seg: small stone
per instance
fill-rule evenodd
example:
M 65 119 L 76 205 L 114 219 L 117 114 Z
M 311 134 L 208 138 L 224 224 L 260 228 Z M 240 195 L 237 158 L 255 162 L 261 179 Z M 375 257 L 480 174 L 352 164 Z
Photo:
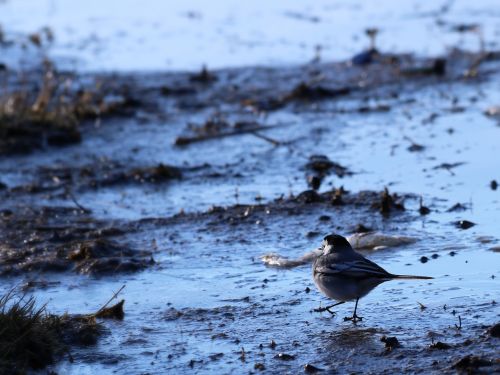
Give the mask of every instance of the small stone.
M 380 340 L 380 341 L 385 343 L 385 346 L 386 350 L 390 351 L 397 347 L 401 346 L 397 338 L 395 337 L 391 337 L 383 336 Z
M 491 336 L 493 337 L 500 338 L 500 323 L 496 323 L 498 324 L 493 325 L 488 331 Z
M 476 225 L 476 224 L 467 220 L 461 220 L 454 223 L 454 224 L 457 228 L 461 229 L 466 230 Z
M 296 359 L 295 358 L 295 356 L 290 354 L 284 353 L 279 353 L 273 358 L 278 359 L 285 361 L 288 361 Z
M 428 347 L 431 349 L 444 350 L 452 348 L 450 347 L 452 346 L 448 344 L 440 341 L 433 343 Z
M 255 363 L 254 368 L 255 370 L 264 371 L 265 369 L 265 368 L 264 364 L 260 363 Z
M 427 263 L 429 260 L 429 258 L 425 256 L 423 256 L 420 258 L 420 262 L 423 263 Z
M 313 374 L 317 372 L 324 371 L 324 370 L 315 366 L 310 364 L 306 364 L 304 367 L 304 371 L 309 374 Z

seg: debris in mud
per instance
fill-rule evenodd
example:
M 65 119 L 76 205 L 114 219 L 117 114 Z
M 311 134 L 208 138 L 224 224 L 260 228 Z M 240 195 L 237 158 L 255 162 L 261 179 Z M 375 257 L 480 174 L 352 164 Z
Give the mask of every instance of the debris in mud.
M 122 231 L 108 226 L 83 215 L 73 209 L 65 208 L 44 208 L 35 210 L 18 211 L 6 220 L 0 220 L 0 240 L 0 274 L 16 274 L 29 271 L 59 272 L 74 271 L 84 274 L 102 275 L 119 272 L 134 272 L 145 268 L 151 265 L 151 253 L 147 251 L 139 251 L 109 238 L 123 233 Z
M 426 256 L 423 256 L 419 259 L 421 263 L 427 263 L 429 260 L 430 259 Z
M 167 85 L 160 87 L 160 93 L 164 96 L 178 96 L 195 94 L 196 92 L 195 88 L 189 87 L 174 87 L 166 86 Z
M 209 355 L 210 360 L 212 361 L 216 361 L 220 359 L 224 356 L 224 353 L 217 353 Z
M 452 367 L 457 370 L 462 371 L 469 373 L 476 373 L 480 367 L 488 367 L 493 366 L 494 362 L 490 360 L 485 359 L 479 356 L 467 355 L 455 363 Z
M 122 299 L 121 301 L 114 305 L 110 307 L 106 307 L 99 310 L 95 315 L 96 317 L 106 319 L 110 319 L 123 320 L 125 315 L 124 312 L 123 307 L 125 300 Z
M 434 342 L 428 347 L 431 349 L 442 350 L 446 350 L 452 348 L 452 346 L 446 343 L 439 341 L 435 342 Z
M 130 166 L 119 162 L 105 160 L 73 169 L 66 166 L 44 167 L 38 170 L 38 182 L 25 186 L 19 186 L 12 190 L 16 192 L 26 190 L 32 193 L 37 192 L 51 191 L 59 189 L 66 189 L 69 184 L 75 189 L 107 187 L 125 184 L 142 184 L 146 183 L 157 184 L 164 183 L 176 179 L 181 179 L 183 175 L 181 169 L 177 167 L 161 163 L 151 166 L 130 168 Z M 69 197 L 74 201 L 74 197 Z
M 157 166 L 149 168 L 139 169 L 132 170 L 130 173 L 123 175 L 124 179 L 133 179 L 142 182 L 162 182 L 168 180 L 181 178 L 182 174 L 179 168 L 159 163 Z
M 373 228 L 368 227 L 363 224 L 359 223 L 353 228 L 352 232 L 357 233 L 363 233 L 374 232 Z
M 380 55 L 380 53 L 375 48 L 371 48 L 369 49 L 361 52 L 353 56 L 351 60 L 352 64 L 361 66 L 370 64 L 375 61 Z
M 308 364 L 304 365 L 304 371 L 309 374 L 314 374 L 321 371 L 325 371 L 324 370 L 315 366 L 311 364 Z
M 59 259 L 64 259 L 65 253 L 67 259 L 76 263 L 74 268 L 78 273 L 89 274 L 106 274 L 120 272 L 134 272 L 146 268 L 152 258 L 145 258 L 151 254 L 148 252 L 141 252 L 128 248 L 113 241 L 97 238 L 99 239 L 73 243 L 61 246 L 57 250 L 57 255 Z M 38 267 L 36 262 L 33 264 L 27 264 L 27 269 L 32 269 Z
M 451 207 L 446 211 L 448 212 L 459 212 L 466 211 L 468 208 L 466 204 L 457 203 Z
M 331 204 L 334 206 L 339 206 L 344 204 L 343 199 L 342 201 L 342 196 L 345 192 L 345 191 L 342 186 L 341 188 L 335 189 L 335 190 L 332 197 Z
M 419 67 L 404 69 L 400 72 L 402 76 L 426 76 L 430 75 L 443 76 L 446 74 L 446 70 L 447 60 L 443 58 L 436 58 L 430 66 Z
M 493 337 L 498 338 L 500 338 L 500 323 L 497 323 L 488 329 L 488 333 Z
M 193 82 L 197 82 L 206 84 L 207 83 L 211 83 L 217 81 L 217 77 L 209 71 L 205 65 L 204 65 L 199 73 L 191 75 L 189 79 Z
M 126 87 L 115 88 L 108 85 L 101 85 L 97 88 L 89 86 L 85 88 L 73 89 L 68 84 L 68 77 L 55 71 L 51 63 L 47 61 L 44 68 L 45 72 L 35 87 L 40 87 L 32 92 L 24 90 L 11 91 L 0 97 L 0 155 L 27 153 L 50 146 L 63 146 L 80 142 L 82 138 L 80 125 L 83 121 L 96 118 L 128 115 L 132 114 L 140 103 L 137 99 L 132 98 Z
M 42 289 L 43 289 L 56 286 L 62 284 L 58 281 L 56 281 L 50 282 L 46 280 L 30 280 L 23 284 L 21 290 L 26 291 L 33 288 Z
M 397 194 L 390 194 L 387 187 L 385 187 L 383 192 L 381 193 L 379 202 L 372 203 L 373 208 L 378 210 L 384 215 L 388 215 L 394 211 L 404 211 L 405 209 L 403 203 L 399 201 L 400 199 Z
M 287 124 L 264 125 L 254 122 L 238 122 L 231 124 L 224 120 L 219 118 L 209 118 L 204 125 L 190 125 L 187 129 L 195 135 L 180 136 L 176 138 L 175 145 L 180 146 L 186 146 L 190 144 L 200 142 L 228 137 L 248 134 L 252 134 L 256 136 L 260 136 L 259 132 L 268 130 L 285 125 Z
M 493 118 L 499 117 L 500 119 L 500 106 L 492 106 L 485 110 L 484 114 L 489 117 L 495 117 Z
M 351 60 L 352 64 L 361 66 L 370 64 L 380 58 L 380 61 L 382 61 L 381 57 L 382 57 L 376 47 L 376 37 L 379 31 L 377 28 L 368 28 L 365 30 L 365 34 L 370 40 L 370 47 L 366 50 L 353 56 Z
M 404 139 L 410 142 L 411 144 L 407 149 L 408 151 L 413 152 L 420 152 L 424 150 L 425 148 L 425 146 L 418 144 L 408 137 L 405 136 Z
M 380 340 L 381 342 L 385 343 L 385 348 L 386 352 L 389 352 L 396 348 L 400 347 L 401 345 L 396 337 L 391 336 L 393 337 L 382 336 Z
M 295 100 L 299 100 L 308 101 L 306 100 L 314 101 L 336 97 L 349 94 L 352 89 L 348 87 L 335 88 L 329 88 L 321 86 L 315 86 L 307 84 L 308 83 L 301 82 L 289 93 L 282 99 L 283 102 L 287 102 Z
M 79 316 L 65 315 L 60 316 L 48 314 L 44 306 L 37 308 L 35 298 L 19 297 L 10 292 L 0 298 L 0 373 L 24 373 L 31 370 L 39 370 L 56 361 L 68 352 L 68 347 L 75 345 L 94 345 L 101 332 L 100 326 L 91 318 L 83 318 Z
M 311 155 L 308 162 L 305 167 L 312 174 L 307 176 L 308 184 L 315 190 L 319 189 L 322 181 L 325 177 L 333 172 L 336 175 L 341 178 L 347 175 L 352 175 L 352 173 L 345 167 L 341 165 L 330 160 L 327 156 L 323 155 Z
M 426 215 L 430 213 L 432 211 L 429 208 L 423 205 L 423 201 L 422 197 L 420 197 L 419 206 L 419 211 L 420 215 Z
M 295 358 L 295 356 L 290 354 L 284 353 L 279 353 L 273 357 L 276 359 L 283 360 L 283 361 L 287 361 L 294 360 Z
M 420 152 L 424 150 L 425 148 L 426 147 L 421 145 L 414 143 L 406 149 L 411 152 Z
M 305 204 L 320 202 L 322 201 L 322 198 L 316 191 L 312 190 L 307 190 L 302 192 L 294 199 L 298 202 Z
M 310 186 L 313 190 L 317 190 L 320 188 L 322 180 L 320 177 L 316 176 L 308 176 L 307 178 L 308 186 Z M 0 188 L 1 190 L 1 186 L 0 184 Z
M 254 369 L 260 371 L 264 371 L 266 368 L 264 364 L 262 363 L 255 363 L 254 365 Z
M 435 170 L 440 169 L 444 169 L 450 172 L 451 175 L 455 175 L 455 173 L 451 170 L 457 167 L 461 166 L 465 164 L 465 162 L 457 162 L 455 163 L 443 163 L 432 168 Z
M 330 160 L 327 156 L 323 155 L 311 155 L 308 162 L 305 167 L 309 170 L 318 173 L 319 177 L 323 178 L 323 177 L 332 172 L 339 177 L 342 177 L 353 174 L 347 168 L 337 163 Z
M 476 225 L 476 224 L 467 220 L 460 220 L 453 223 L 457 228 L 465 230 L 469 229 L 472 227 Z

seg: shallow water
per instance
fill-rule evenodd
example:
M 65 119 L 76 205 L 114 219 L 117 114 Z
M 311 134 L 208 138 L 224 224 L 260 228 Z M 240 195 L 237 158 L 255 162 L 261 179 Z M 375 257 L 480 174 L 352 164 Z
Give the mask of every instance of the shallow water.
M 381 114 L 338 114 L 328 110 L 299 113 L 275 113 L 269 121 L 293 117 L 298 124 L 265 133 L 272 137 L 302 138 L 289 149 L 274 146 L 250 135 L 203 143 L 178 150 L 171 142 L 183 127 L 183 116 L 167 126 L 159 123 L 137 124 L 127 120 L 90 130 L 82 144 L 1 161 L 3 181 L 11 186 L 33 178 L 36 167 L 74 160 L 82 164 L 105 155 L 135 163 L 164 161 L 181 166 L 185 160 L 192 166 L 208 162 L 230 176 L 229 171 L 242 172 L 243 177 L 210 179 L 195 175 L 160 186 L 142 185 L 86 190 L 77 198 L 99 218 L 133 220 L 150 217 L 167 217 L 183 209 L 187 212 L 201 212 L 214 205 L 252 204 L 257 193 L 269 202 L 281 194 L 297 193 L 307 188 L 304 176 L 305 153 L 318 150 L 357 173 L 344 178 L 328 177 L 322 190 L 329 188 L 328 182 L 355 192 L 365 188 L 379 190 L 387 184 L 392 191 L 420 193 L 433 212 L 424 218 L 418 215 L 418 198 L 407 199 L 408 212 L 385 220 L 379 213 L 351 207 L 333 209 L 312 207 L 297 216 L 270 215 L 232 227 L 209 216 L 169 225 L 145 227 L 128 237 L 138 248 L 153 249 L 157 265 L 139 274 L 97 278 L 66 275 L 31 275 L 2 282 L 2 290 L 28 279 L 43 279 L 60 283 L 34 292 L 40 302 L 47 302 L 51 312 L 93 312 L 124 284 L 126 319 L 122 322 L 104 323 L 109 331 L 95 349 L 75 350 L 73 365 L 65 360 L 54 368 L 65 373 L 226 372 L 252 371 L 256 363 L 262 363 L 267 370 L 294 373 L 307 363 L 341 372 L 371 368 L 375 373 L 403 368 L 413 371 L 441 372 L 469 352 L 463 341 L 476 338 L 498 319 L 500 309 L 492 303 L 500 295 L 498 254 L 488 249 L 497 244 L 499 233 L 494 221 L 498 206 L 497 191 L 490 190 L 489 181 L 496 177 L 495 159 L 497 124 L 483 115 L 482 110 L 498 100 L 493 80 L 477 85 L 459 83 L 419 89 L 417 101 Z M 336 318 L 310 311 L 329 302 L 315 290 L 309 265 L 290 270 L 267 269 L 258 257 L 272 251 L 296 258 L 320 245 L 322 235 L 336 230 L 346 235 L 359 222 L 388 234 L 419 237 L 416 243 L 364 254 L 393 273 L 433 275 L 434 281 L 395 281 L 383 284 L 360 302 L 359 313 L 366 319 L 356 326 L 341 320 L 352 312 L 352 303 L 339 306 Z M 439 95 L 443 89 L 451 96 L 469 98 L 481 91 L 481 100 L 460 113 L 449 113 L 450 98 Z M 384 355 L 383 335 L 396 336 L 404 347 Z M 495 346 L 489 339 L 479 339 L 473 350 L 484 355 L 493 355 Z M 20 198 L 52 205 L 69 203 L 47 195 Z M 467 231 L 456 229 L 450 222 L 461 219 L 470 220 L 478 224 Z M 427 348 L 434 339 L 455 346 L 444 353 Z M 421 153 L 409 152 L 405 136 L 427 147 Z M 442 162 L 467 162 L 449 171 L 431 169 Z M 445 211 L 457 202 L 468 203 L 471 209 L 456 214 Z M 421 125 L 430 107 L 440 115 L 433 124 Z M 317 220 L 325 212 L 333 217 L 329 224 Z M 295 356 L 286 361 L 274 357 L 281 352 Z M 139 151 L 130 159 L 127 151 L 139 145 Z M 340 100 L 335 107 L 350 106 L 353 102 Z M 418 261 L 423 255 L 431 259 L 425 264 Z M 461 316 L 462 330 L 454 328 Z M 450 135 L 445 131 L 451 126 L 455 131 Z M 432 361 L 441 361 L 433 371 Z M 239 161 L 227 169 L 225 163 Z M 477 239 L 489 235 L 487 243 Z M 272 339 L 277 348 L 268 347 Z
M 96 311 L 123 284 L 126 316 L 123 322 L 104 322 L 107 331 L 96 348 L 73 349 L 74 364 L 65 359 L 53 368 L 60 373 L 233 373 L 255 371 L 254 364 L 263 363 L 267 372 L 298 373 L 306 363 L 341 373 L 353 371 L 447 373 L 453 363 L 468 353 L 495 358 L 496 340 L 481 335 L 499 319 L 498 296 L 500 292 L 498 253 L 489 249 L 499 244 L 500 232 L 496 223 L 500 191 L 489 188 L 490 180 L 498 179 L 498 122 L 482 114 L 485 109 L 500 103 L 497 72 L 478 80 L 393 86 L 374 93 L 281 109 L 255 119 L 267 124 L 287 122 L 291 125 L 264 132 L 268 136 L 292 144 L 277 147 L 250 134 L 180 147 L 172 145 L 188 122 L 203 123 L 212 110 L 175 110 L 165 105 L 168 117 L 142 121 L 136 118 L 106 120 L 98 126 L 86 126 L 82 144 L 0 159 L 1 181 L 11 188 L 38 181 L 41 167 L 95 165 L 104 158 L 135 166 L 163 163 L 184 167 L 183 178 L 162 184 L 126 184 L 95 189 L 81 188 L 77 193 L 78 202 L 99 219 L 130 221 L 145 219 L 126 238 L 138 249 L 152 250 L 156 265 L 136 274 L 93 277 L 68 274 L 30 274 L 0 279 L 1 292 L 32 279 L 57 283 L 32 291 L 53 312 L 87 313 Z M 381 47 L 404 51 L 411 39 L 411 50 L 424 54 L 441 52 L 447 38 L 469 37 L 440 31 L 440 38 L 429 39 L 435 18 L 421 8 L 422 17 L 405 17 L 415 4 L 397 8 L 317 4 L 306 12 L 320 15 L 320 22 L 299 20 L 280 5 L 262 17 L 262 23 L 280 20 L 305 36 L 313 30 L 316 38 L 295 43 L 279 42 L 283 36 L 269 29 L 253 36 L 262 42 L 250 47 L 230 33 L 235 23 L 242 34 L 247 33 L 244 18 L 260 9 L 259 2 L 226 13 L 192 2 L 167 15 L 156 10 L 159 25 L 140 28 L 137 37 L 115 35 L 117 23 L 140 24 L 142 18 L 151 20 L 152 7 L 130 15 L 126 7 L 100 7 L 101 16 L 92 19 L 86 8 L 65 19 L 69 6 L 59 1 L 45 2 L 9 1 L 0 5 L 0 22 L 16 18 L 18 31 L 27 31 L 49 22 L 58 36 L 72 22 L 77 32 L 57 41 L 51 53 L 64 64 L 63 53 L 75 58 L 81 70 L 192 69 L 205 62 L 212 66 L 303 62 L 311 58 L 316 40 L 326 40 L 324 58 L 350 56 L 364 45 L 363 39 L 353 42 L 347 37 L 340 42 L 318 37 L 339 27 L 348 35 L 362 35 L 362 28 L 330 21 L 330 17 L 360 16 L 359 25 L 375 25 L 391 13 L 380 37 Z M 356 326 L 341 319 L 352 312 L 352 302 L 338 307 L 338 316 L 310 312 L 313 308 L 330 303 L 314 288 L 309 265 L 287 270 L 266 267 L 259 257 L 273 251 L 294 259 L 317 247 L 327 232 L 351 233 L 358 222 L 389 235 L 405 235 L 420 238 L 416 243 L 363 254 L 393 273 L 434 276 L 432 281 L 393 281 L 381 285 L 360 302 L 359 312 L 365 319 Z M 365 207 L 311 204 L 289 212 L 272 204 L 274 199 L 307 190 L 304 167 L 311 154 L 323 154 L 355 173 L 348 177 L 326 176 L 320 191 L 342 186 L 353 193 L 363 190 L 381 191 L 387 185 L 391 192 L 415 194 L 405 200 L 407 212 L 387 218 Z M 484 21 L 484 33 L 495 32 L 495 12 L 473 12 L 469 7 L 486 8 L 485 2 L 455 2 L 446 16 L 452 22 Z M 64 196 L 48 193 L 14 194 L 0 204 L 2 208 L 33 205 L 72 206 Z M 257 203 L 269 204 L 270 212 L 251 212 L 230 225 L 227 218 L 205 213 L 210 207 Z M 176 28 L 192 22 L 217 23 L 221 20 L 210 14 L 231 20 L 201 37 L 198 30 L 186 33 L 183 53 L 171 52 Z M 77 51 L 78 42 L 88 37 L 90 25 L 106 24 L 109 30 L 97 43 L 99 54 L 89 46 Z M 190 48 L 199 48 L 197 43 L 220 42 L 222 51 L 193 54 Z M 403 346 L 386 354 L 381 336 L 396 336 Z M 388 112 L 357 113 L 356 107 L 366 105 L 389 104 Z M 454 346 L 446 352 L 428 349 L 434 339 Z M 478 224 L 467 230 L 457 229 L 452 222 L 466 219 Z M 432 211 L 427 217 L 418 215 L 418 195 Z M 202 18 L 188 19 L 184 13 L 190 9 L 201 9 Z M 161 36 L 166 48 L 148 53 L 149 43 L 156 45 Z M 27 17 L 17 11 L 38 6 L 35 17 Z M 469 208 L 461 212 L 447 212 L 458 201 Z M 433 169 L 443 163 L 465 163 L 450 169 Z M 409 152 L 412 141 L 425 147 L 422 151 Z M 291 12 L 304 11 L 299 3 L 290 3 Z M 294 356 L 288 360 L 275 358 L 279 352 Z M 137 55 L 140 45 L 143 59 L 129 59 L 130 54 Z M 189 215 L 167 221 L 181 210 Z M 271 50 L 282 59 L 265 58 Z M 320 215 L 330 215 L 331 221 L 319 221 Z M 393 40 L 390 30 L 403 30 Z M 162 21 L 169 16 L 180 23 Z M 427 121 L 432 113 L 439 115 L 432 121 Z
M 88 1 L 83 4 L 58 0 L 17 0 L 0 3 L 0 25 L 21 35 L 38 31 L 47 25 L 54 31 L 55 41 L 49 55 L 66 67 L 92 71 L 197 70 L 203 63 L 214 68 L 305 63 L 315 58 L 317 46 L 321 46 L 320 56 L 326 61 L 347 59 L 369 45 L 363 31 L 368 27 L 379 27 L 381 31 L 377 44 L 380 49 L 396 52 L 409 52 L 426 55 L 439 55 L 452 46 L 459 45 L 478 51 L 480 43 L 475 33 L 457 33 L 452 29 L 461 24 L 480 24 L 487 46 L 495 48 L 500 30 L 498 24 L 499 13 L 496 0 L 427 2 L 415 1 L 396 2 L 385 0 L 374 3 L 342 0 L 328 1 L 316 1 L 312 4 L 297 0 L 280 3 L 261 0 L 241 4 L 230 0 L 205 1 L 193 0 L 178 2 L 151 0 L 145 5 L 137 0 L 113 1 Z M 29 57 L 23 60 L 29 64 Z

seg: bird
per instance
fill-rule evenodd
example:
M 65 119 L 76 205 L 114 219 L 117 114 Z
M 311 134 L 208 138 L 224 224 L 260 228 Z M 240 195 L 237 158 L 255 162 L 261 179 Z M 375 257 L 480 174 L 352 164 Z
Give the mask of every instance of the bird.
M 343 321 L 351 321 L 355 323 L 364 319 L 357 315 L 358 300 L 365 296 L 381 283 L 396 279 L 434 279 L 427 276 L 401 275 L 391 274 L 384 269 L 355 251 L 345 237 L 335 234 L 331 234 L 324 237 L 321 247 L 322 253 L 315 260 L 313 264 L 313 279 L 318 289 L 326 296 L 339 302 L 323 308 L 315 309 L 315 311 L 327 311 L 335 315 L 330 309 L 335 306 L 342 304 L 348 301 L 355 301 L 354 311 L 352 317 L 346 317 Z

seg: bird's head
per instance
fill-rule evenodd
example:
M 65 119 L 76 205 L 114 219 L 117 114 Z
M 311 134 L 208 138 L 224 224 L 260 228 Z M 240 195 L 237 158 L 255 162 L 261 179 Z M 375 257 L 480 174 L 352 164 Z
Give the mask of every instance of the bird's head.
M 341 252 L 345 250 L 353 250 L 350 244 L 345 237 L 334 234 L 325 236 L 322 245 L 323 253 L 325 254 L 336 253 Z

